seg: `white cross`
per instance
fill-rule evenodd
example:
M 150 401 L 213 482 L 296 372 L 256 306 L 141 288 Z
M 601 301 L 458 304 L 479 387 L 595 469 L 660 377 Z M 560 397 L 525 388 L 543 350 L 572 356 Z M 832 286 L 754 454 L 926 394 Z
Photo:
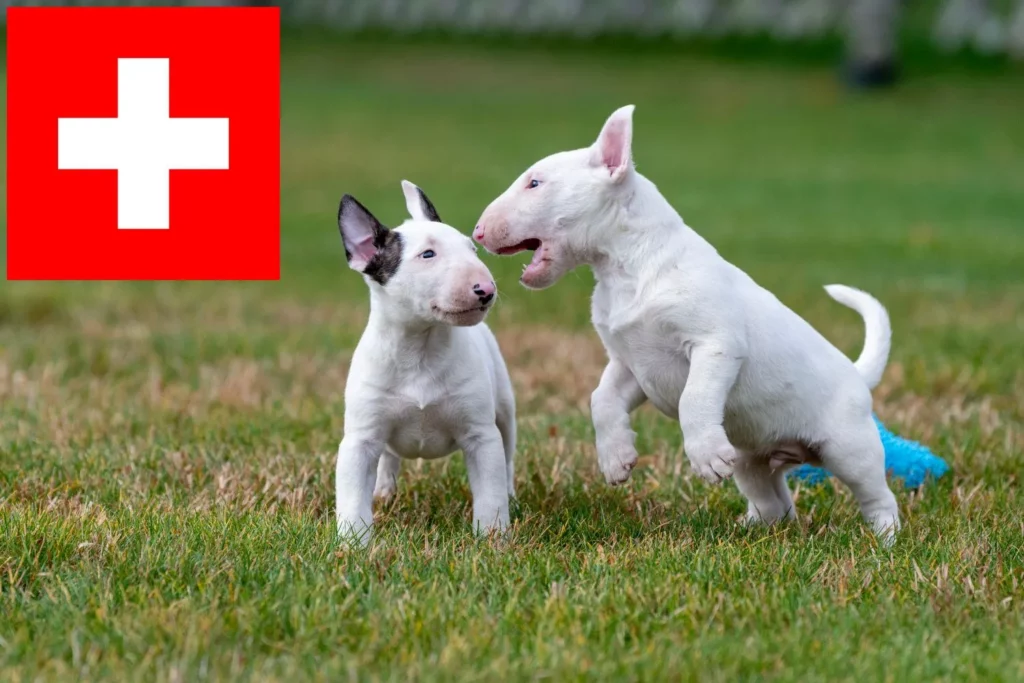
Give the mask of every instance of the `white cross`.
M 118 229 L 168 229 L 170 221 L 170 169 L 227 169 L 229 165 L 229 120 L 225 118 L 169 118 L 169 59 L 164 59 L 118 58 L 118 118 L 58 118 L 58 168 L 72 170 L 97 169 L 116 169 L 118 173 Z

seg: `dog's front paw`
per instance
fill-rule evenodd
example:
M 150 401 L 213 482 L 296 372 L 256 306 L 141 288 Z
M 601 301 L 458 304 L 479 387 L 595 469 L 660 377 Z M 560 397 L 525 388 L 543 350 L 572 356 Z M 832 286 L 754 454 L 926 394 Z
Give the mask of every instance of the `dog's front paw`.
M 703 479 L 711 483 L 718 483 L 732 476 L 733 470 L 738 457 L 737 451 L 730 443 L 723 432 L 709 437 L 696 439 L 685 444 L 685 449 L 694 471 Z
M 337 525 L 338 540 L 342 545 L 350 547 L 365 547 L 369 545 L 372 535 L 372 521 L 369 525 L 365 521 L 358 519 L 350 519 L 338 518 Z
M 600 468 L 608 484 L 614 486 L 624 483 L 630 478 L 631 472 L 638 462 L 638 454 L 630 439 L 621 441 L 599 442 L 597 448 Z

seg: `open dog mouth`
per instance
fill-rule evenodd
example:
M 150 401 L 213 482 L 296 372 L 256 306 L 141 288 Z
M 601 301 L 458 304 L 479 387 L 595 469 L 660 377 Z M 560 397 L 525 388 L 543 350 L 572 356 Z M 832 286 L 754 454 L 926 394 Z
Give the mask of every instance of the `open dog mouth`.
M 537 238 L 529 238 L 514 245 L 498 249 L 497 253 L 501 255 L 510 255 L 525 251 L 534 251 L 533 256 L 529 263 L 524 265 L 522 274 L 520 279 L 523 284 L 530 286 L 543 280 L 545 272 L 549 269 L 553 261 L 553 254 L 549 246 Z
M 529 238 L 515 245 L 501 248 L 496 251 L 500 255 L 512 255 L 524 251 L 536 251 L 540 249 L 542 245 L 541 240 L 534 238 Z

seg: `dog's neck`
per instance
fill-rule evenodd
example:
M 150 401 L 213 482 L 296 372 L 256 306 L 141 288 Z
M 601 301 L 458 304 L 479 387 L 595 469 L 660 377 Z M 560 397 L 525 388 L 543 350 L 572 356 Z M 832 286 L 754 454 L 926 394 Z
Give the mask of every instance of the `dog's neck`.
M 403 310 L 399 311 L 395 305 L 378 293 L 371 290 L 370 314 L 365 332 L 373 335 L 376 341 L 375 352 L 381 357 L 400 365 L 417 365 L 428 358 L 440 355 L 449 347 L 453 330 L 451 326 L 435 320 L 427 320 L 414 316 Z
M 688 226 L 651 181 L 633 170 L 625 184 L 611 201 L 608 210 L 601 213 L 603 217 L 591 232 L 591 244 L 580 256 L 581 262 L 590 265 L 598 281 L 606 281 L 618 278 L 636 280 L 657 272 L 666 265 L 677 265 L 689 255 L 699 255 L 715 251 L 711 245 Z

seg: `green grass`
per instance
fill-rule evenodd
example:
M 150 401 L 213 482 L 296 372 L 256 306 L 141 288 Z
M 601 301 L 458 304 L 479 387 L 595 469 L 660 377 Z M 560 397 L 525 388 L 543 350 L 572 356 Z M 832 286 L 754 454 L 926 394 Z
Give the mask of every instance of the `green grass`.
M 290 47 L 283 61 L 282 280 L 275 283 L 3 283 L 0 290 L 0 678 L 7 680 L 131 679 L 590 680 L 1019 680 L 1024 674 L 1024 507 L 1019 488 L 1024 461 L 1024 284 L 1024 89 L 1003 74 L 921 75 L 889 93 L 859 97 L 840 90 L 828 68 L 729 63 L 679 55 L 363 44 L 340 49 Z M 637 105 L 634 151 L 638 163 L 693 227 L 850 354 L 860 351 L 862 323 L 820 290 L 829 281 L 865 287 L 889 305 L 896 334 L 890 366 L 875 409 L 897 433 L 926 441 L 950 461 L 955 474 L 917 493 L 898 491 L 905 528 L 893 550 L 880 550 L 845 490 L 830 485 L 798 491 L 799 524 L 749 531 L 735 522 L 745 507 L 733 484 L 709 487 L 691 478 L 676 425 L 643 408 L 635 417 L 643 459 L 628 487 L 610 490 L 598 474 L 586 406 L 604 357 L 586 318 L 591 275 L 580 271 L 544 293 L 527 292 L 515 283 L 521 259 L 488 259 L 502 289 L 502 303 L 491 319 L 513 372 L 521 412 L 516 527 L 503 544 L 470 536 L 468 490 L 462 458 L 405 468 L 396 500 L 378 510 L 380 537 L 369 551 L 342 550 L 333 540 L 333 458 L 341 434 L 344 371 L 366 314 L 365 287 L 345 266 L 334 222 L 336 200 L 350 191 L 388 222 L 402 219 L 401 178 L 421 184 L 449 222 L 467 231 L 486 204 L 535 159 L 557 150 L 590 144 L 608 112 L 629 101 Z

